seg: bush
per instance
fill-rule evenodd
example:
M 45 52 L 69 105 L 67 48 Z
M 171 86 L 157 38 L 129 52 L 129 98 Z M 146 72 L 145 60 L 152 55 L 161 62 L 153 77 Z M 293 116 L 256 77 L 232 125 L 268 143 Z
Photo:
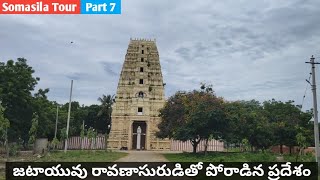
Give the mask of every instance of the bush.
M 15 144 L 10 144 L 9 147 L 9 154 L 10 156 L 14 156 L 18 155 L 19 147 L 19 145 Z
M 300 155 L 297 160 L 297 156 L 296 154 L 290 155 L 291 154 L 285 155 L 284 156 L 285 161 L 294 162 L 315 162 L 315 156 L 311 153 L 309 152 L 304 155 Z
M 47 149 L 52 150 L 56 150 L 56 148 L 60 143 L 60 141 L 56 138 L 54 138 L 49 144 L 49 148 Z

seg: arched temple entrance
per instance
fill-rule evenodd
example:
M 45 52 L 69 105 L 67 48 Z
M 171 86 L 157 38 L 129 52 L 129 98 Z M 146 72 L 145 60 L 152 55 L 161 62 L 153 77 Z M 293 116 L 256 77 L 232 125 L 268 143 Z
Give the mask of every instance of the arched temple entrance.
M 135 150 L 145 150 L 146 148 L 146 131 L 147 125 L 145 121 L 134 121 L 132 125 L 132 149 Z

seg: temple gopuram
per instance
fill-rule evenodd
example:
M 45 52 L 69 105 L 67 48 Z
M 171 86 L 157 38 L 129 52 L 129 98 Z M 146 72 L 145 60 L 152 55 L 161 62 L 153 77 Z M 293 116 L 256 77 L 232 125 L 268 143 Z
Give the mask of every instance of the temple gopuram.
M 164 86 L 159 56 L 155 40 L 137 39 L 130 39 L 130 41 L 122 68 L 112 113 L 112 123 L 108 141 L 108 148 L 113 149 L 138 150 L 170 150 L 170 139 L 158 139 L 155 134 L 158 130 L 157 126 L 161 119 L 159 116 L 159 111 L 164 105 L 165 101 Z

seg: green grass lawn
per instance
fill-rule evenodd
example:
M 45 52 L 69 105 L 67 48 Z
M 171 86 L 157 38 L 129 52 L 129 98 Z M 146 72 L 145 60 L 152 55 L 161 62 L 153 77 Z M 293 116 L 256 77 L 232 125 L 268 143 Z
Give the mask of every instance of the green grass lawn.
M 276 161 L 276 157 L 280 155 L 267 152 L 264 153 L 262 152 L 253 153 L 249 152 L 244 152 L 240 153 L 236 152 L 209 152 L 206 156 L 202 153 L 192 154 L 194 153 L 190 153 L 168 154 L 164 154 L 164 155 L 169 161 L 174 162 L 200 162 L 198 161 L 205 162 L 274 162 Z M 306 155 L 301 157 L 298 161 L 303 162 L 312 162 L 314 161 L 314 157 L 310 155 Z M 296 157 L 295 155 L 289 156 L 291 155 L 284 155 L 284 161 L 289 161 L 294 162 L 296 161 Z
M 128 154 L 123 152 L 119 152 L 93 151 L 69 150 L 66 154 L 62 151 L 52 152 L 48 153 L 44 156 L 39 157 L 31 155 L 18 156 L 10 157 L 9 161 L 22 162 L 112 162 L 118 159 L 127 155 Z M 0 180 L 5 179 L 5 174 L 4 169 L 0 169 Z M 4 164 L 6 160 L 5 158 L 0 158 L 0 164 Z
M 116 152 L 96 151 L 92 151 L 70 150 L 65 153 L 63 151 L 51 152 L 46 154 L 46 155 L 39 157 L 31 155 L 29 156 L 20 156 L 10 157 L 9 161 L 14 161 L 35 162 L 112 162 L 118 159 L 127 155 L 127 153 L 121 152 Z
M 35 161 L 40 162 L 112 162 L 123 157 L 127 155 L 127 153 L 120 152 L 116 152 L 96 151 L 68 151 L 67 153 L 61 152 L 48 153 L 47 155 L 41 158 L 36 159 Z

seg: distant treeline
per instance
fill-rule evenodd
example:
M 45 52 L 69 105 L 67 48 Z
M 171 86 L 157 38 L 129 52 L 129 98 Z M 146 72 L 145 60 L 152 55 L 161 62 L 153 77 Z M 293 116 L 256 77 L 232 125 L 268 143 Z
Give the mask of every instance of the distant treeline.
M 69 103 L 64 104 L 60 104 L 47 98 L 48 89 L 39 89 L 36 93 L 34 90 L 40 78 L 34 76 L 34 69 L 27 64 L 27 60 L 23 58 L 18 58 L 16 61 L 12 60 L 5 62 L 0 62 L 0 104 L 1 108 L 0 119 L 0 123 L 1 141 L 4 141 L 5 126 L 3 125 L 6 119 L 10 122 L 10 126 L 8 129 L 8 136 L 9 142 L 18 142 L 27 148 L 32 125 L 32 120 L 37 114 L 37 120 L 35 132 L 35 136 L 38 138 L 45 137 L 50 140 L 54 138 L 57 107 L 59 108 L 57 135 L 58 139 L 65 134 Z M 71 116 L 69 134 L 70 136 L 75 135 L 79 136 L 84 122 L 86 129 L 92 128 L 99 133 L 106 133 L 107 128 L 111 121 L 111 106 L 113 102 L 113 96 L 110 95 L 106 96 L 104 95 L 97 99 L 102 103 L 99 105 L 95 105 L 85 106 L 75 101 L 71 103 Z
M 162 117 L 162 121 L 159 125 L 160 132 L 157 133 L 158 137 L 163 138 L 169 138 L 186 141 L 190 139 L 196 153 L 198 143 L 202 140 L 208 140 L 212 138 L 223 141 L 228 144 L 241 144 L 244 151 L 268 150 L 271 146 L 280 145 L 280 151 L 282 152 L 283 144 L 291 148 L 297 146 L 301 150 L 308 146 L 314 146 L 313 122 L 311 120 L 313 114 L 311 110 L 304 112 L 301 109 L 301 105 L 295 105 L 293 101 L 282 102 L 274 99 L 261 103 L 255 100 L 247 101 L 228 101 L 215 95 L 211 85 L 202 84 L 200 89 L 188 92 L 178 92 L 169 98 L 164 107 L 160 112 L 160 116 Z

